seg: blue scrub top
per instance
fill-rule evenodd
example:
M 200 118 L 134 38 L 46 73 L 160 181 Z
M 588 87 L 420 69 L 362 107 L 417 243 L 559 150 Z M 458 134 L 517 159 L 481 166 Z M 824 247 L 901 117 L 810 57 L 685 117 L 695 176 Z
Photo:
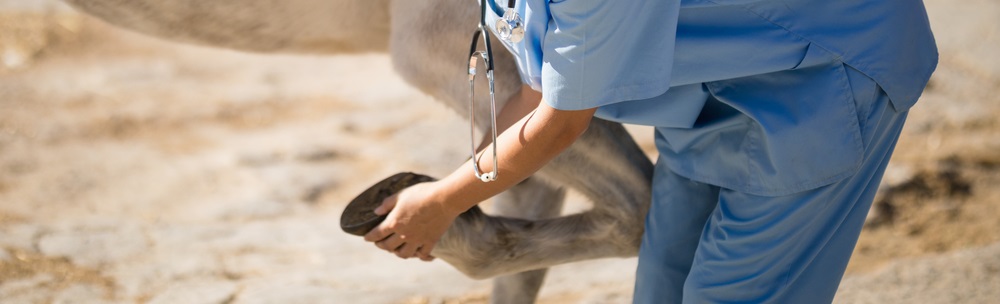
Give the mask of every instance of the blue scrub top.
M 659 151 L 668 156 L 672 169 L 689 178 L 759 195 L 782 195 L 812 188 L 846 177 L 860 165 L 861 144 L 855 129 L 831 130 L 830 126 L 859 124 L 863 118 L 853 106 L 857 94 L 874 94 L 883 90 L 898 111 L 905 111 L 917 100 L 937 63 L 937 52 L 921 0 L 857 0 L 853 1 L 799 0 L 774 1 L 764 0 L 519 0 L 515 9 L 525 18 L 525 39 L 516 44 L 503 43 L 515 55 L 523 82 L 542 92 L 544 100 L 552 107 L 568 111 L 598 107 L 595 116 L 613 121 L 656 126 L 668 144 Z M 706 135 L 719 121 L 736 119 L 736 114 L 749 122 L 751 130 L 730 138 Z M 486 23 L 492 26 L 502 13 L 502 6 L 491 0 Z M 864 81 L 847 78 L 846 68 L 858 70 L 878 87 L 863 87 Z M 740 112 L 727 115 L 703 111 L 717 102 Z

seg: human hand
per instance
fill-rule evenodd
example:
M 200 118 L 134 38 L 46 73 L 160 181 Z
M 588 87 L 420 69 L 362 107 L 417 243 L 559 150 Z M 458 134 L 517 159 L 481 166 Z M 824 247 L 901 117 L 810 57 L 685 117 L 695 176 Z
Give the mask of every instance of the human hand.
M 458 215 L 445 208 L 445 204 L 434 195 L 438 182 L 428 182 L 414 185 L 384 200 L 381 206 L 375 209 L 375 214 L 382 215 L 388 213 L 388 217 L 378 226 L 365 235 L 365 240 L 374 243 L 377 247 L 394 254 L 403 259 L 418 257 L 422 260 L 429 261 L 435 259 L 430 254 L 437 242 Z

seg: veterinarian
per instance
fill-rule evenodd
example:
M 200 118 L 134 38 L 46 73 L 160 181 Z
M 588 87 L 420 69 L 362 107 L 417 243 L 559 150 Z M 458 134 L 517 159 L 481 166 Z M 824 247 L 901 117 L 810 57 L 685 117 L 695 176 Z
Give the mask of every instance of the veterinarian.
M 377 212 L 390 212 L 388 220 L 365 237 L 404 258 L 431 259 L 430 250 L 459 213 L 525 179 L 573 142 L 587 127 L 593 116 L 619 122 L 655 126 L 658 157 L 653 183 L 653 199 L 640 249 L 634 303 L 831 303 L 909 109 L 918 99 L 937 63 L 937 53 L 923 4 L 918 0 L 789 1 L 717 0 L 616 0 L 520 0 L 514 8 L 524 19 L 524 40 L 506 45 L 517 58 L 522 79 L 528 88 L 505 109 L 500 120 L 524 117 L 502 132 L 497 141 L 499 178 L 486 184 L 473 176 L 468 163 L 441 181 L 415 186 L 388 200 Z M 492 21 L 502 16 L 505 0 L 488 9 Z M 490 161 L 478 163 L 486 171 L 494 169 Z

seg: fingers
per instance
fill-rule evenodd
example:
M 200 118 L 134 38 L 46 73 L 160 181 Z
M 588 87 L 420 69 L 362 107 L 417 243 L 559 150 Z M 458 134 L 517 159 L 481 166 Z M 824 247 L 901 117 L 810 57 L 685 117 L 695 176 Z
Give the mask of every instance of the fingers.
M 367 233 L 364 237 L 365 241 L 372 242 L 380 241 L 391 235 L 391 227 L 386 227 L 387 223 L 382 223 Z M 373 210 L 374 213 L 381 216 L 389 213 L 396 205 L 398 195 L 392 195 L 384 200 L 379 206 Z
M 364 240 L 368 242 L 375 242 L 383 240 L 391 234 L 388 229 L 384 228 L 380 225 L 379 225 L 364 235 Z
M 406 242 L 406 238 L 397 234 L 393 234 L 383 240 L 375 242 L 375 245 L 379 248 L 395 254 L 398 258 L 406 259 L 416 257 L 426 261 L 430 261 L 434 260 L 434 257 L 429 255 L 430 249 L 424 249 L 427 248 L 433 248 L 433 245 L 426 246 L 422 246 Z
M 406 259 L 414 257 L 417 255 L 417 252 L 420 247 L 418 245 L 410 243 L 405 243 L 397 249 L 394 253 L 400 258 Z
M 418 258 L 419 258 L 424 261 L 428 262 L 432 261 L 436 258 L 435 257 L 429 254 L 433 251 L 434 244 L 429 244 L 431 245 L 426 245 L 419 248 L 418 249 L 416 253 Z
M 383 222 L 367 233 L 364 236 L 365 241 L 372 242 L 380 241 L 388 237 L 392 234 L 392 227 L 388 227 L 389 225 L 385 222 Z M 380 206 L 373 210 L 377 215 L 384 215 L 391 211 L 396 206 L 396 194 L 385 199 Z
M 389 213 L 395 206 L 397 201 L 398 196 L 398 195 L 393 195 L 385 199 L 380 206 L 374 209 L 374 213 L 381 216 Z
M 393 234 L 388 237 L 382 240 L 375 242 L 375 245 L 379 248 L 385 250 L 389 252 L 394 252 L 401 248 L 405 243 L 404 238 L 397 234 Z

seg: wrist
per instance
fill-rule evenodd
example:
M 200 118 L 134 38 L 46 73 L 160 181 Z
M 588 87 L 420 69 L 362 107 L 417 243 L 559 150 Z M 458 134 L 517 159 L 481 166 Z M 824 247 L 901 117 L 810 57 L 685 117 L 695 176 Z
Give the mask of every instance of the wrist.
M 451 189 L 445 179 L 439 181 L 433 182 L 432 186 L 431 197 L 431 201 L 435 204 L 447 215 L 452 217 L 456 217 L 467 210 L 468 208 L 463 206 L 456 196 L 456 192 Z

